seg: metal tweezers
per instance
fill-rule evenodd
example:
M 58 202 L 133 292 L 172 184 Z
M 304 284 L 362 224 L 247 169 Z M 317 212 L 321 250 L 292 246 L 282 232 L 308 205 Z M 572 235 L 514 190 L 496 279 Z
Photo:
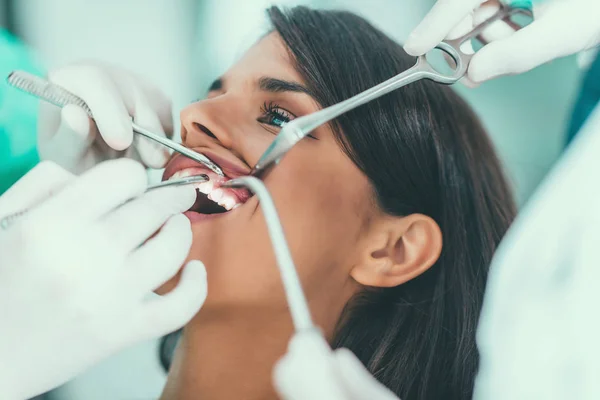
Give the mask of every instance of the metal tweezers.
M 500 8 L 493 16 L 476 26 L 471 31 L 456 39 L 442 41 L 436 48 L 449 56 L 456 63 L 450 72 L 439 71 L 427 60 L 427 54 L 418 57 L 415 66 L 375 86 L 341 102 L 304 116 L 296 118 L 285 124 L 269 147 L 263 154 L 253 169 L 251 175 L 256 176 L 261 176 L 271 167 L 279 163 L 283 156 L 298 142 L 320 126 L 329 122 L 345 113 L 395 90 L 414 82 L 424 79 L 447 85 L 454 84 L 466 75 L 473 53 L 466 53 L 460 48 L 463 44 L 476 38 L 485 44 L 485 40 L 481 36 L 483 31 L 495 22 L 501 20 L 509 23 L 516 28 L 520 28 L 533 20 L 531 1 L 520 0 L 508 5 L 500 3 Z M 517 16 L 525 17 L 525 23 L 521 24 L 516 20 Z

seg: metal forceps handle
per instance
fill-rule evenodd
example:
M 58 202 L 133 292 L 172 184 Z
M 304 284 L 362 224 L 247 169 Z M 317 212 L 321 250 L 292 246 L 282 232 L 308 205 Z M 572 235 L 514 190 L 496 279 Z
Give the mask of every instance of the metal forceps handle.
M 422 79 L 428 79 L 438 83 L 447 85 L 454 84 L 466 74 L 473 54 L 464 53 L 460 47 L 466 42 L 481 35 L 483 31 L 496 21 L 503 20 L 520 13 L 528 16 L 532 16 L 531 8 L 506 5 L 501 3 L 498 11 L 492 16 L 478 25 L 468 33 L 456 39 L 443 41 L 436 46 L 437 50 L 442 51 L 452 58 L 455 64 L 451 72 L 447 73 L 440 72 L 433 67 L 427 59 L 427 55 L 418 56 L 414 66 L 403 72 L 377 85 L 341 102 L 325 108 L 311 114 L 297 118 L 284 125 L 280 133 L 261 157 L 253 169 L 251 174 L 255 176 L 259 175 L 272 165 L 277 164 L 286 152 L 312 131 L 322 125 L 353 109 L 409 84 Z
M 533 15 L 531 2 L 527 0 L 521 1 L 514 1 L 510 4 L 499 2 L 499 9 L 490 17 L 476 26 L 470 31 L 463 35 L 455 39 L 442 41 L 437 48 L 443 51 L 455 61 L 456 65 L 452 75 L 458 78 L 448 84 L 454 83 L 460 79 L 467 73 L 469 65 L 474 53 L 466 53 L 461 49 L 464 43 L 476 38 L 485 45 L 488 42 L 481 36 L 484 30 L 497 21 L 502 20 L 510 25 L 517 30 L 522 28 L 527 24 L 520 26 L 511 20 L 512 17 L 519 14 L 524 16 L 533 20 Z M 444 74 L 438 73 L 439 78 Z M 437 80 L 435 82 L 444 83 Z M 449 74 L 446 78 L 450 78 Z
M 384 95 L 398 88 L 421 79 L 435 72 L 426 61 L 425 57 L 421 56 L 417 60 L 416 65 L 396 76 L 359 94 L 349 98 L 341 102 L 304 116 L 296 118 L 284 125 L 281 131 L 253 168 L 251 175 L 257 176 L 270 166 L 279 162 L 285 153 L 303 138 L 316 128 L 359 106 Z

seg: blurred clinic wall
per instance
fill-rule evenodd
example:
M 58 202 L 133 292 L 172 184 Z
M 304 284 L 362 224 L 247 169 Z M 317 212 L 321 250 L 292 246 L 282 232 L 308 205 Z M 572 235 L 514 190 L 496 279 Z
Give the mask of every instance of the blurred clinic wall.
M 128 68 L 152 80 L 173 98 L 175 114 L 188 102 L 204 95 L 209 82 L 225 70 L 266 28 L 263 10 L 273 1 L 259 0 L 15 0 L 10 1 L 0 0 L 0 21 L 7 20 L 6 9 L 13 29 L 22 39 L 36 50 L 47 67 L 51 68 L 84 59 L 98 59 Z M 556 159 L 562 149 L 565 129 L 580 75 L 573 58 L 567 58 L 542 67 L 524 75 L 499 79 L 472 90 L 457 85 L 457 89 L 478 112 L 489 131 L 501 155 L 521 203 L 528 197 Z M 55 392 L 52 399 L 120 400 L 151 399 L 157 397 L 166 379 L 156 358 L 157 342 L 151 341 L 125 351 L 97 366 Z M 274 2 L 286 5 L 306 4 L 318 7 L 347 9 L 357 12 L 401 42 L 431 6 L 433 0 L 317 0 L 289 1 Z

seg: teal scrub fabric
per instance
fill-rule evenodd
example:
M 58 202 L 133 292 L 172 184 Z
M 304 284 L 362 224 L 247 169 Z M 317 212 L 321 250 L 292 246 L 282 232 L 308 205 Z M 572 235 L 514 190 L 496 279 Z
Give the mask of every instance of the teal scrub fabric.
M 37 99 L 10 86 L 6 83 L 6 78 L 11 71 L 18 69 L 37 74 L 45 74 L 35 61 L 31 53 L 25 45 L 5 30 L 0 29 L 0 194 L 4 192 L 17 180 L 38 163 L 39 159 L 36 148 L 36 132 L 38 104 Z

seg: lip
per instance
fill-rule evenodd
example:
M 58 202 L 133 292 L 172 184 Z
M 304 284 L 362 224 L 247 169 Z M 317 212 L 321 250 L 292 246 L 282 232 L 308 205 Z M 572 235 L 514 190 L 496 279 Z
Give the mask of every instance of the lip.
M 195 148 L 191 149 L 204 155 L 217 164 L 223 171 L 227 178 L 232 179 L 241 176 L 248 175 L 251 171 L 249 167 L 243 167 L 224 157 L 219 155 L 213 151 L 207 149 Z M 164 172 L 162 178 L 163 181 L 168 179 L 178 171 L 189 168 L 198 167 L 203 167 L 205 166 L 180 154 L 175 154 L 167 164 Z
M 229 213 L 213 214 L 203 214 L 192 211 L 188 211 L 183 214 L 189 219 L 192 224 L 199 222 L 213 219 L 222 217 L 228 214 Z M 234 210 L 230 211 L 231 212 Z

